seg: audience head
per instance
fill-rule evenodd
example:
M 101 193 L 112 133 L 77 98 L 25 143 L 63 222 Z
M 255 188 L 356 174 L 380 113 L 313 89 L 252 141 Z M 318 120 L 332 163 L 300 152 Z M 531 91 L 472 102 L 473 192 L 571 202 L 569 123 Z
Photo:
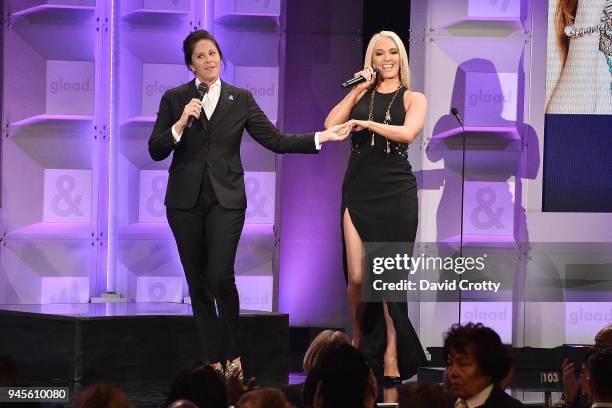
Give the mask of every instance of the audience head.
M 377 393 L 377 383 L 362 354 L 349 344 L 342 344 L 322 361 L 320 367 L 320 381 L 317 392 L 320 399 L 322 408 L 334 408 L 338 407 L 349 408 L 361 408 L 374 405 Z
M 75 404 L 75 408 L 130 408 L 131 406 L 126 396 L 118 389 L 112 385 L 104 384 L 98 384 L 87 387 L 80 395 Z
M 284 394 L 280 390 L 272 388 L 264 388 L 248 392 L 242 396 L 236 404 L 236 408 L 294 408 L 287 400 Z
M 492 384 L 498 385 L 511 369 L 511 358 L 507 348 L 503 345 L 499 336 L 495 331 L 480 324 L 469 323 L 465 325 L 454 324 L 449 332 L 445 333 L 444 346 L 444 355 L 447 365 L 447 374 L 450 381 L 451 389 L 455 396 L 464 399 L 469 399 L 487 387 Z
M 166 408 L 197 408 L 199 407 L 192 402 L 184 399 L 179 400 L 175 401 Z
M 446 408 L 454 406 L 455 399 L 453 395 L 441 385 L 432 383 L 419 382 L 402 385 L 399 389 L 399 408 Z
M 592 349 L 587 360 L 587 376 L 586 380 L 593 402 L 612 402 L 612 347 L 601 346 L 597 346 Z
M 15 360 L 11 356 L 5 355 L 0 355 L 0 386 L 5 387 L 16 386 L 21 384 L 21 376 L 19 371 Z
M 611 347 L 612 345 L 612 325 L 608 325 L 599 331 L 596 335 L 594 341 L 595 339 L 595 345 L 598 346 L 606 346 Z
M 200 361 L 193 364 L 190 368 L 183 371 L 177 376 L 172 385 L 166 402 L 166 406 L 179 399 L 185 399 L 191 401 L 200 408 L 227 408 L 228 404 L 225 385 L 215 370 L 211 367 L 203 362 Z
M 305 354 L 303 362 L 303 367 L 305 372 L 308 373 L 318 362 L 323 360 L 332 351 L 338 348 L 342 344 L 349 344 L 350 342 L 347 336 L 343 332 L 330 330 L 324 330 L 313 340 Z

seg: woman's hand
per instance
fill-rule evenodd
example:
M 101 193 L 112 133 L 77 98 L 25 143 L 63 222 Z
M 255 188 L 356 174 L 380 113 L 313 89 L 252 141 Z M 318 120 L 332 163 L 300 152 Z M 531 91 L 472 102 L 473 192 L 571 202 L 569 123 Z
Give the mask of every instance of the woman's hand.
M 175 123 L 175 128 L 178 133 L 181 134 L 188 122 L 190 116 L 197 118 L 199 118 L 201 114 L 202 110 L 202 102 L 196 98 L 192 98 L 185 106 L 183 112 L 179 120 Z
M 365 129 L 369 129 L 370 125 L 370 122 L 368 121 L 351 119 L 347 122 L 347 126 L 350 128 L 350 132 L 357 132 Z
M 568 402 L 575 402 L 578 392 L 578 387 L 576 382 L 575 373 L 575 367 L 574 363 L 565 358 L 562 364 L 563 382 L 564 393 L 565 393 Z
M 319 142 L 324 143 L 330 141 L 341 141 L 347 138 L 350 133 L 351 129 L 347 126 L 347 122 L 343 124 L 335 125 L 326 130 L 319 133 Z
M 374 83 L 376 79 L 376 75 L 371 67 L 366 68 L 354 74 L 354 77 L 362 76 L 367 80 L 360 83 L 355 86 L 356 91 L 360 92 L 369 89 Z

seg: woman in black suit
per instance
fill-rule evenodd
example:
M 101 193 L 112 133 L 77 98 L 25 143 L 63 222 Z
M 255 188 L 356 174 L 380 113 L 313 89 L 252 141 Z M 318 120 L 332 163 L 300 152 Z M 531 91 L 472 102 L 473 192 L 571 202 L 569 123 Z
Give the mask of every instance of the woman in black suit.
M 229 85 L 218 77 L 223 56 L 216 39 L 204 29 L 189 33 L 183 43 L 185 65 L 197 75 L 194 80 L 166 92 L 161 99 L 158 115 L 149 142 L 149 152 L 154 161 L 163 160 L 173 152 L 165 200 L 168 221 L 174 236 L 189 288 L 193 310 L 202 344 L 204 360 L 220 372 L 226 371 L 226 375 L 242 373 L 239 348 L 239 301 L 234 276 L 234 261 L 245 218 L 246 200 L 243 169 L 240 157 L 240 144 L 244 129 L 260 144 L 277 153 L 317 153 L 321 145 L 327 141 L 344 139 L 349 132 L 341 125 L 322 132 L 290 135 L 282 133 L 274 127 L 257 104 L 249 91 Z M 198 87 L 205 83 L 209 88 L 203 99 L 199 97 Z M 194 118 L 193 123 L 188 127 L 190 117 Z
M 465 325 L 454 324 L 445 335 L 443 350 L 446 361 L 446 378 L 450 383 L 451 391 L 457 399 L 455 403 L 455 408 L 519 408 L 524 406 L 521 402 L 513 398 L 504 391 L 504 386 L 511 371 L 512 363 L 510 354 L 495 331 L 478 323 L 469 323 Z

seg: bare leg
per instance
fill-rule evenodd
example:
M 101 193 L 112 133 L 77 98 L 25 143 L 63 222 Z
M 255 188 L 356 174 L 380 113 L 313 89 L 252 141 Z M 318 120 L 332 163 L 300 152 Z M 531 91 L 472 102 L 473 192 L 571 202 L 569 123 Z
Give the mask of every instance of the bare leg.
M 388 310 L 386 302 L 384 305 L 384 313 L 386 325 L 387 339 L 387 345 L 384 357 L 384 376 L 395 377 L 400 377 L 397 355 L 397 337 L 393 322 Z
M 346 249 L 348 276 L 348 286 L 347 291 L 349 307 L 351 315 L 353 334 L 352 345 L 358 348 L 362 333 L 360 325 L 361 303 L 361 291 L 362 279 L 363 257 L 364 251 L 361 239 L 351 220 L 348 210 L 344 210 L 343 221 L 344 237 Z

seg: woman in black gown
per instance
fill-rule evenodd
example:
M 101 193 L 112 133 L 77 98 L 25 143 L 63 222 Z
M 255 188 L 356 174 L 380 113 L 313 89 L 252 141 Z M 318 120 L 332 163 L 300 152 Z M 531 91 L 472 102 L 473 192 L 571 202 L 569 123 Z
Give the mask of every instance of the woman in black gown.
M 372 37 L 367 48 L 363 70 L 357 73 L 369 79 L 354 87 L 330 112 L 325 123 L 325 128 L 346 122 L 353 133 L 351 155 L 342 188 L 342 227 L 346 258 L 345 269 L 348 285 L 348 296 L 353 328 L 353 344 L 361 350 L 376 373 L 392 380 L 410 378 L 425 360 L 423 349 L 408 316 L 406 302 L 361 303 L 361 287 L 363 275 L 363 242 L 414 242 L 418 223 L 418 207 L 416 179 L 412 173 L 407 154 L 408 145 L 414 140 L 424 125 L 427 103 L 424 94 L 411 91 L 407 55 L 401 39 L 394 32 L 382 31 Z

